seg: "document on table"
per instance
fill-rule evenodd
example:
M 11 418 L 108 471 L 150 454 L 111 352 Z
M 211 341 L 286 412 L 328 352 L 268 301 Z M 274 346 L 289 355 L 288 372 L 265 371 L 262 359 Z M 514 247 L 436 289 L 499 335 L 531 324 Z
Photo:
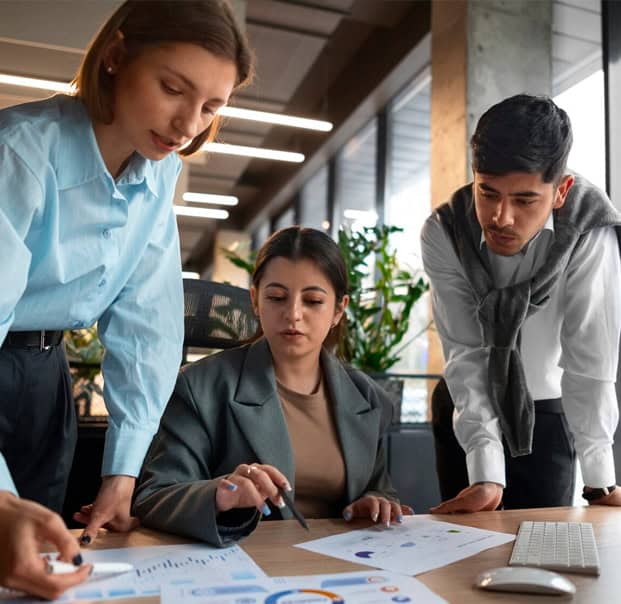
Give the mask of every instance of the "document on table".
M 418 604 L 442 604 L 446 601 L 435 594 L 421 582 L 413 578 L 384 571 L 373 571 L 318 575 L 266 578 L 253 581 L 227 582 L 213 582 L 189 586 L 169 585 L 163 587 L 161 594 L 161 604 L 237 604 L 241 602 L 248 604 L 346 604 L 352 603 L 395 604 L 416 602 Z
M 375 526 L 368 529 L 356 530 L 341 534 L 301 543 L 296 546 L 313 552 L 399 573 L 414 575 L 435 569 L 478 553 L 482 551 L 515 540 L 515 535 L 486 530 L 413 516 L 405 517 L 403 524 L 391 524 L 390 528 Z
M 81 550 L 85 562 L 126 562 L 134 565 L 134 570 L 125 574 L 92 579 L 75 588 L 68 590 L 57 602 L 80 600 L 98 601 L 96 600 L 159 595 L 161 587 L 168 585 L 188 584 L 209 580 L 228 581 L 231 585 L 239 581 L 260 579 L 266 576 L 259 566 L 237 545 L 223 549 L 200 545 L 173 545 L 167 546 L 136 547 L 101 550 Z M 11 602 L 17 604 L 40 604 L 41 600 L 37 598 L 17 597 L 17 592 L 0 588 L 0 603 Z

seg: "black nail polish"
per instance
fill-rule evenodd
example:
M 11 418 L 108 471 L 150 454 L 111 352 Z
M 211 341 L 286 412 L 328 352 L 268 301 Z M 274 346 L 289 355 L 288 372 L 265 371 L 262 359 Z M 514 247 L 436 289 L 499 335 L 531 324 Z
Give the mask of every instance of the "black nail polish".
M 81 536 L 80 541 L 83 544 L 87 545 L 91 543 L 91 538 L 90 536 L 86 534 Z
M 72 561 L 75 566 L 79 566 L 82 565 L 83 561 L 82 555 L 81 554 L 77 554 L 77 555 L 73 557 Z

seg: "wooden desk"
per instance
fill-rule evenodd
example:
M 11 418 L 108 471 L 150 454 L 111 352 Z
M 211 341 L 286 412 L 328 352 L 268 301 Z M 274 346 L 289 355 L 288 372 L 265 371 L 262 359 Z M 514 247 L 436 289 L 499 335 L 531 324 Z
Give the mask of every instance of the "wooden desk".
M 593 524 L 598 545 L 601 567 L 601 577 L 566 575 L 577 585 L 577 592 L 571 603 L 611 603 L 620 600 L 621 574 L 618 563 L 621 558 L 621 509 L 601 506 L 560 508 L 432 516 L 439 520 L 502 532 L 516 533 L 521 520 L 546 520 L 587 521 Z M 294 521 L 263 522 L 253 534 L 240 544 L 249 553 L 268 575 L 300 575 L 362 570 L 370 568 L 328 557 L 291 546 L 296 543 L 367 526 L 367 521 L 347 524 L 339 520 L 310 520 L 311 533 L 307 533 Z M 496 602 L 510 602 L 549 603 L 568 599 L 520 594 L 506 594 L 486 592 L 473 588 L 472 583 L 478 573 L 489 568 L 507 565 L 513 543 L 508 543 L 436 570 L 418 575 L 418 579 L 449 602 L 462 604 Z M 145 529 L 140 529 L 126 535 L 108 533 L 101 536 L 93 547 L 104 548 L 182 543 L 187 541 Z M 141 598 L 140 603 L 158 603 L 158 598 Z M 116 604 L 137 602 L 133 600 L 115 600 Z

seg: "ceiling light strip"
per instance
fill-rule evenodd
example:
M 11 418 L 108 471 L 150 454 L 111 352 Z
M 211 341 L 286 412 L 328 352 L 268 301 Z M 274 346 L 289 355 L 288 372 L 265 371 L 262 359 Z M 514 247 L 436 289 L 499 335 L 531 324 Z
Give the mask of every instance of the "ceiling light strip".
M 239 201 L 237 197 L 228 195 L 214 194 L 191 192 L 185 192 L 182 197 L 185 202 L 196 203 L 200 203 L 230 206 L 236 206 Z
M 213 153 L 217 153 L 251 157 L 263 159 L 268 159 L 298 163 L 303 162 L 305 158 L 304 154 L 291 152 L 270 149 L 210 142 L 202 146 L 202 150 Z
M 325 121 L 273 113 L 253 110 L 238 107 L 222 106 L 218 112 L 222 116 L 249 120 L 279 125 L 301 128 L 326 132 L 331 131 L 333 127 L 332 123 Z
M 173 208 L 176 215 L 200 218 L 208 218 L 224 220 L 229 217 L 228 211 L 219 209 L 205 208 L 201 208 L 185 206 L 174 205 Z
M 222 106 L 219 111 L 221 115 L 235 118 L 300 128 L 329 132 L 333 127 L 332 123 L 325 121 L 253 110 L 237 107 Z M 58 81 L 5 74 L 0 74 L 0 84 L 46 90 L 70 94 L 75 92 L 75 88 L 71 84 Z
M 56 81 L 5 74 L 0 74 L 0 84 L 5 84 L 15 86 L 33 88 L 57 92 L 70 93 L 74 92 L 75 90 L 71 84 Z

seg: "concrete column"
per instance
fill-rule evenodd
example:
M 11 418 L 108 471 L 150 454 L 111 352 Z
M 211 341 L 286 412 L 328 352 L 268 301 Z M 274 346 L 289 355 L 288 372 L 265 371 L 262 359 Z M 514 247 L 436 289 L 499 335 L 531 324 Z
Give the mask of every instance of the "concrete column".
M 550 94 L 552 81 L 552 0 L 432 0 L 432 19 L 431 166 L 431 183 L 432 207 L 436 207 L 449 199 L 451 193 L 471 180 L 469 142 L 479 117 L 490 106 L 511 95 L 524 92 L 532 94 Z M 443 361 L 439 341 L 435 332 L 430 332 L 429 373 L 442 373 Z

